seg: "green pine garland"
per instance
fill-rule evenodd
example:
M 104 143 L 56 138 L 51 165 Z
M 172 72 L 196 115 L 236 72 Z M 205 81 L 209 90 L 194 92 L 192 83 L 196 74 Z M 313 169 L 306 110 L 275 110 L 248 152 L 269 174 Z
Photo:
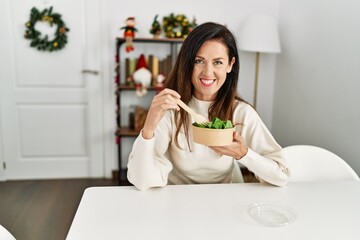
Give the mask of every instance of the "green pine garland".
M 193 28 L 193 24 L 189 22 L 188 18 L 183 14 L 179 14 L 175 16 L 172 12 L 169 16 L 165 17 L 163 17 L 163 28 L 165 36 L 169 38 L 186 38 L 187 36 Z
M 41 51 L 54 51 L 62 49 L 66 45 L 67 41 L 67 36 L 66 34 L 69 30 L 61 18 L 61 15 L 57 13 L 52 13 L 52 7 L 45 9 L 41 12 L 36 8 L 32 7 L 30 15 L 30 20 L 25 24 L 27 28 L 24 35 L 25 38 L 31 40 L 30 46 L 36 48 Z M 41 33 L 35 29 L 35 26 L 38 21 L 43 21 L 47 22 L 51 25 L 49 26 L 58 25 L 56 30 L 54 39 L 49 40 L 47 35 L 41 38 Z

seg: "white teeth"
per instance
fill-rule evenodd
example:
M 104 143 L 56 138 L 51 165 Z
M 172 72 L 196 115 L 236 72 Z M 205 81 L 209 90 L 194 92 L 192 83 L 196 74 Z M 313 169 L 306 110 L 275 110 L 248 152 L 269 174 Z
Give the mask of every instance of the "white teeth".
M 200 80 L 204 83 L 207 84 L 207 85 L 212 83 L 214 80 Z

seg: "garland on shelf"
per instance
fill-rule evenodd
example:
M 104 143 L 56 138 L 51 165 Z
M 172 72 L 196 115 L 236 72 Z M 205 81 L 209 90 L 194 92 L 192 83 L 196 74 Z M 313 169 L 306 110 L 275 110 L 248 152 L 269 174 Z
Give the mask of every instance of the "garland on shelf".
M 62 49 L 66 45 L 67 41 L 67 34 L 66 34 L 69 30 L 62 19 L 60 14 L 52 12 L 53 6 L 40 12 L 37 8 L 33 7 L 31 10 L 30 17 L 29 21 L 25 24 L 27 28 L 24 35 L 25 38 L 31 40 L 30 46 L 36 48 L 41 51 L 54 51 Z M 41 33 L 35 29 L 35 26 L 38 21 L 48 22 L 52 27 L 54 23 L 57 27 L 54 39 L 49 40 L 46 34 L 43 38 Z
M 165 37 L 172 38 L 186 38 L 187 36 L 192 30 L 196 26 L 195 19 L 191 24 L 189 21 L 187 17 L 183 14 L 179 14 L 175 16 L 172 12 L 169 16 L 167 16 L 163 17 L 163 29 L 165 36 Z

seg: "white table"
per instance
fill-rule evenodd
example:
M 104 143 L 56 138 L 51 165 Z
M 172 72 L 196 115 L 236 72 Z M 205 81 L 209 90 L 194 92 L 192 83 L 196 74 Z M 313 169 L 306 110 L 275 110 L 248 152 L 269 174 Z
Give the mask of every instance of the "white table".
M 286 187 L 281 188 L 263 184 L 226 184 L 204 185 L 185 185 L 169 186 L 141 191 L 137 190 L 133 187 L 94 187 L 86 189 L 73 221 L 67 237 L 68 240 L 75 239 L 112 239 L 135 240 L 154 239 L 158 240 L 191 239 L 201 240 L 258 239 L 299 239 L 303 240 L 314 239 L 324 240 L 335 239 L 360 239 L 360 182 L 346 182 L 289 183 Z M 290 206 L 297 214 L 297 219 L 290 225 L 279 227 L 266 227 L 253 220 L 247 213 L 248 205 L 254 202 L 261 202 L 272 203 Z

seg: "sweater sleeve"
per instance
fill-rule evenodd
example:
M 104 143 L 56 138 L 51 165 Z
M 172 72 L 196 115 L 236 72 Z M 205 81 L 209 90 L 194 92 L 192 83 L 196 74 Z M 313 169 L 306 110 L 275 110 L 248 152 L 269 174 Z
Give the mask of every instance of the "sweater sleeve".
M 242 159 L 238 160 L 251 171 L 253 172 L 260 182 L 266 182 L 278 186 L 283 186 L 287 183 L 289 175 L 289 171 L 285 164 L 278 157 L 273 155 L 281 155 L 281 153 L 275 152 L 271 155 L 261 155 L 249 148 L 248 152 Z
M 248 153 L 238 161 L 254 173 L 260 182 L 266 182 L 278 186 L 282 186 L 286 185 L 290 173 L 285 160 L 282 155 L 282 148 L 276 141 L 271 134 L 256 112 L 249 106 L 246 112 L 247 112 L 246 116 L 243 120 L 243 126 L 241 131 L 241 135 L 248 147 Z
M 167 151 L 168 146 L 171 140 L 171 116 L 170 112 L 167 112 L 159 124 L 155 131 L 153 139 L 144 139 L 141 132 L 134 142 L 132 150 L 129 156 L 128 165 L 127 164 L 128 170 L 127 176 L 129 181 L 140 190 L 144 190 L 153 187 L 161 187 L 167 185 L 168 177 L 169 174 L 172 169 L 172 165 L 169 159 Z

